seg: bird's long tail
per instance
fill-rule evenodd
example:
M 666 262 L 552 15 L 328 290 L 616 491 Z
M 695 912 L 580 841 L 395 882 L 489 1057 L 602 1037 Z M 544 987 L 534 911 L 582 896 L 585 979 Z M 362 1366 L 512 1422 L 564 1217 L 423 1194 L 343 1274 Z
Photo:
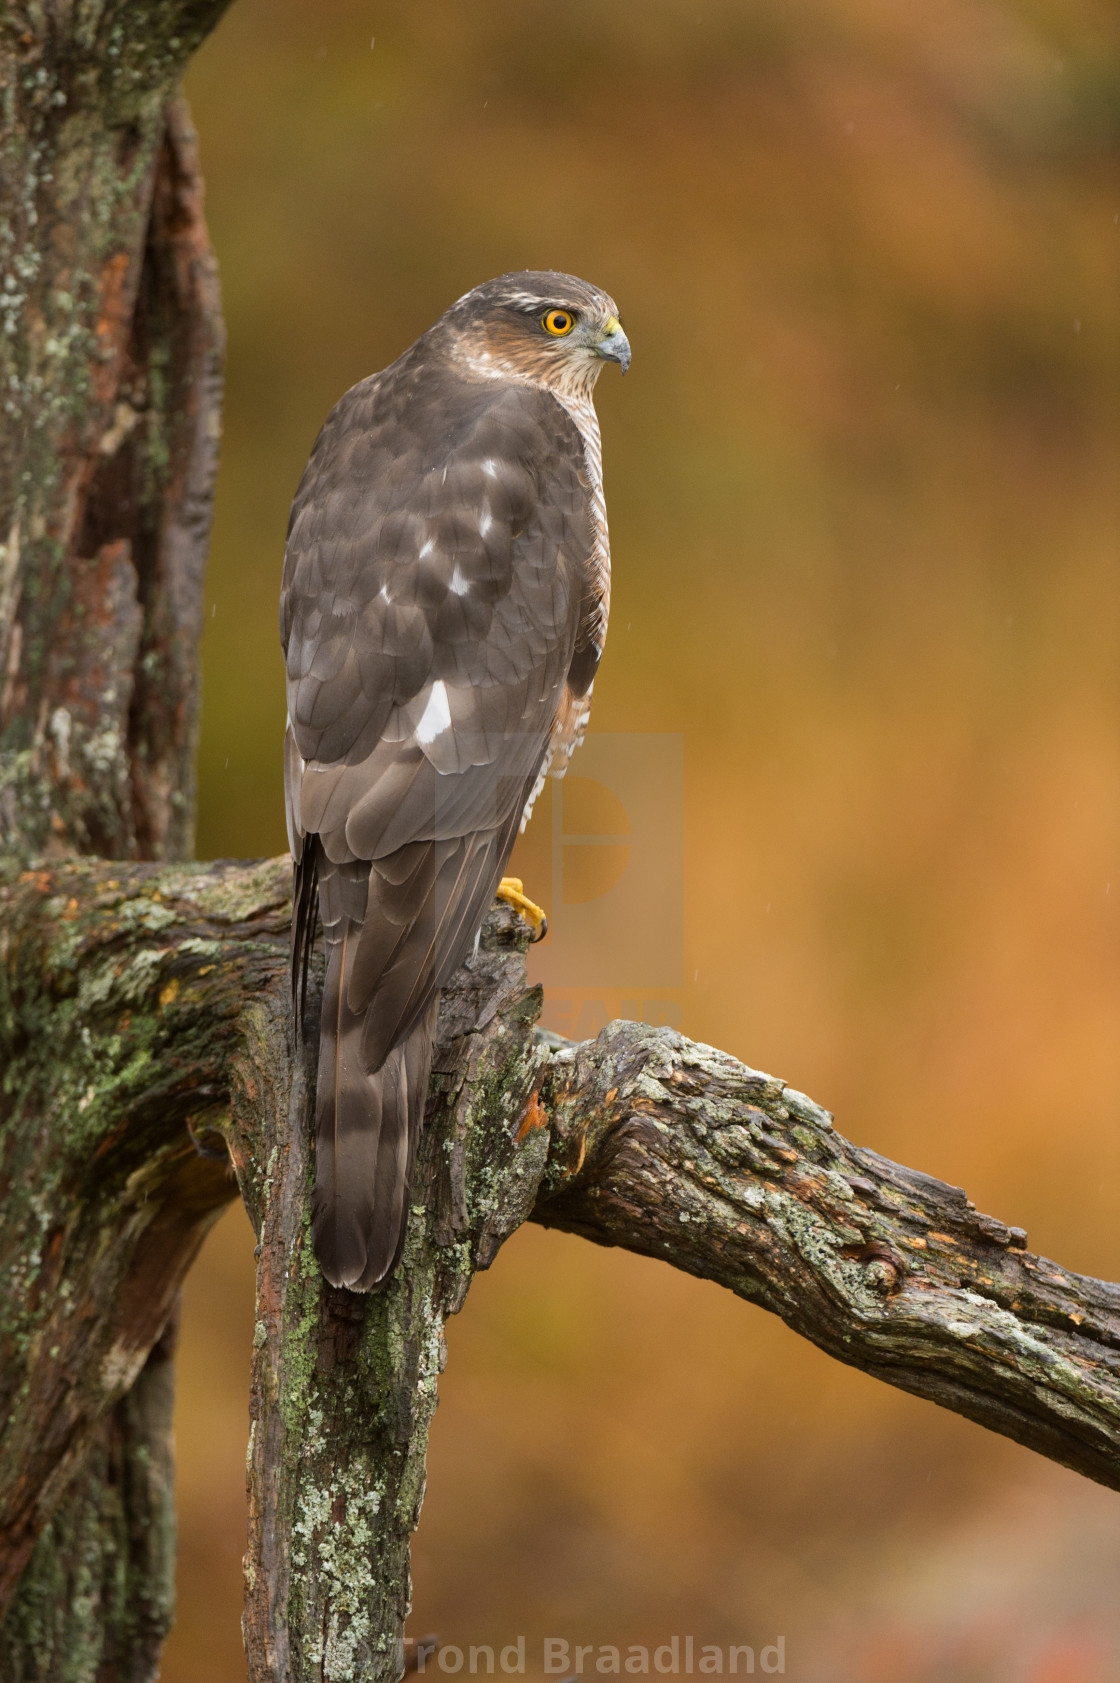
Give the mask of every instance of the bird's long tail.
M 328 936 L 317 1085 L 316 1175 L 312 1207 L 312 1241 L 325 1276 L 332 1284 L 360 1292 L 375 1289 L 391 1275 L 403 1247 L 408 1210 L 408 1187 L 423 1118 L 431 1065 L 438 1001 L 434 1001 L 405 1038 L 391 1049 L 380 1068 L 372 1072 L 362 1066 L 361 1043 L 364 1016 L 347 1005 L 348 985 L 358 943 L 358 929 L 344 916 Z

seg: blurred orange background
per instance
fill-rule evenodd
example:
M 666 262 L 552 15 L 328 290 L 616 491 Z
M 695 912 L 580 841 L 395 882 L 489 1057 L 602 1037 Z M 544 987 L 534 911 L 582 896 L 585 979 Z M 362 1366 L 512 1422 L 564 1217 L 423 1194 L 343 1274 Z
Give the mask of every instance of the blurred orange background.
M 1120 672 L 1120 14 L 1091 0 L 573 0 L 573 4 L 237 0 L 188 76 L 230 329 L 225 439 L 210 573 L 199 856 L 264 855 L 284 848 L 279 749 L 284 709 L 275 609 L 288 504 L 319 423 L 342 389 L 392 359 L 472 283 L 526 265 L 574 270 L 614 293 L 635 349 L 629 378 L 608 369 L 598 388 L 614 561 L 612 624 L 592 718 L 595 731 L 681 733 L 684 753 L 684 966 L 670 1002 L 683 1029 L 809 1091 L 856 1141 L 954 1182 L 1070 1267 L 1120 1278 Z M 453 1325 L 416 1554 L 413 1630 L 462 1646 L 525 1638 L 534 1673 L 544 1634 L 586 1643 L 769 1643 L 784 1634 L 787 1676 L 814 1683 L 1099 1683 L 1120 1678 L 1120 1505 L 1115 1497 L 957 1418 L 838 1366 L 760 1312 L 656 1264 L 529 1229 L 514 1237 Z M 189 1282 L 179 1381 L 180 1615 L 164 1664 L 164 1683 L 233 1683 L 246 1675 L 238 1628 L 252 1283 L 251 1234 L 239 1208 L 222 1220 Z M 521 851 L 529 891 L 550 885 L 547 811 Z

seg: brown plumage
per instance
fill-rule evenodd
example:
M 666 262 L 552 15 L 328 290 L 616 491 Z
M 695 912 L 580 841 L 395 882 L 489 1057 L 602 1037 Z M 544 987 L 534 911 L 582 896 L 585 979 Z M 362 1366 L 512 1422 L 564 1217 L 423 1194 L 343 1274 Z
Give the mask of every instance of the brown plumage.
M 467 957 L 545 772 L 561 773 L 582 734 L 606 628 L 610 568 L 592 387 L 605 359 L 629 363 L 629 348 L 610 297 L 570 275 L 526 272 L 491 281 L 463 297 L 390 368 L 359 383 L 341 399 L 322 428 L 292 505 L 280 614 L 290 704 L 284 770 L 289 834 L 295 869 L 292 976 L 298 1011 L 318 915 L 327 945 L 318 1076 L 313 1244 L 328 1280 L 354 1290 L 370 1290 L 392 1274 L 404 1241 L 409 1181 L 426 1100 L 439 989 Z

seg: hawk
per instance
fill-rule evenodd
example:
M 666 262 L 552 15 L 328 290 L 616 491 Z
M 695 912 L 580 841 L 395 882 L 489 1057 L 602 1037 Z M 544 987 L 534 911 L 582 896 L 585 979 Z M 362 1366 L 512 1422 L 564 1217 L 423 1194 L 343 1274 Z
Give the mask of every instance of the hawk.
M 316 1098 L 316 1165 L 311 1224 L 315 1250 L 327 1280 L 357 1292 L 377 1288 L 392 1274 L 404 1243 L 410 1176 L 424 1114 L 440 989 L 469 953 L 546 773 L 560 776 L 585 730 L 609 609 L 609 549 L 593 388 L 606 360 L 629 366 L 630 348 L 611 297 L 577 278 L 549 271 L 503 275 L 465 294 L 389 368 L 358 383 L 337 403 L 318 436 L 291 508 L 279 613 L 290 711 L 285 743 L 286 812 L 294 870 L 292 985 L 298 1015 L 318 916 L 327 946 Z M 502 892 L 539 924 L 542 916 L 509 878 Z

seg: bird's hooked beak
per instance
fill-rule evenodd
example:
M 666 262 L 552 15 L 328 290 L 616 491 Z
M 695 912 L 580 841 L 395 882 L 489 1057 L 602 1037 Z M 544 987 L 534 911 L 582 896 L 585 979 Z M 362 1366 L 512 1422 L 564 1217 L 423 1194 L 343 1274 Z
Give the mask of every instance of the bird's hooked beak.
M 618 363 L 625 375 L 630 365 L 632 349 L 617 317 L 611 316 L 606 323 L 602 336 L 595 346 L 596 353 L 602 360 L 612 360 Z

